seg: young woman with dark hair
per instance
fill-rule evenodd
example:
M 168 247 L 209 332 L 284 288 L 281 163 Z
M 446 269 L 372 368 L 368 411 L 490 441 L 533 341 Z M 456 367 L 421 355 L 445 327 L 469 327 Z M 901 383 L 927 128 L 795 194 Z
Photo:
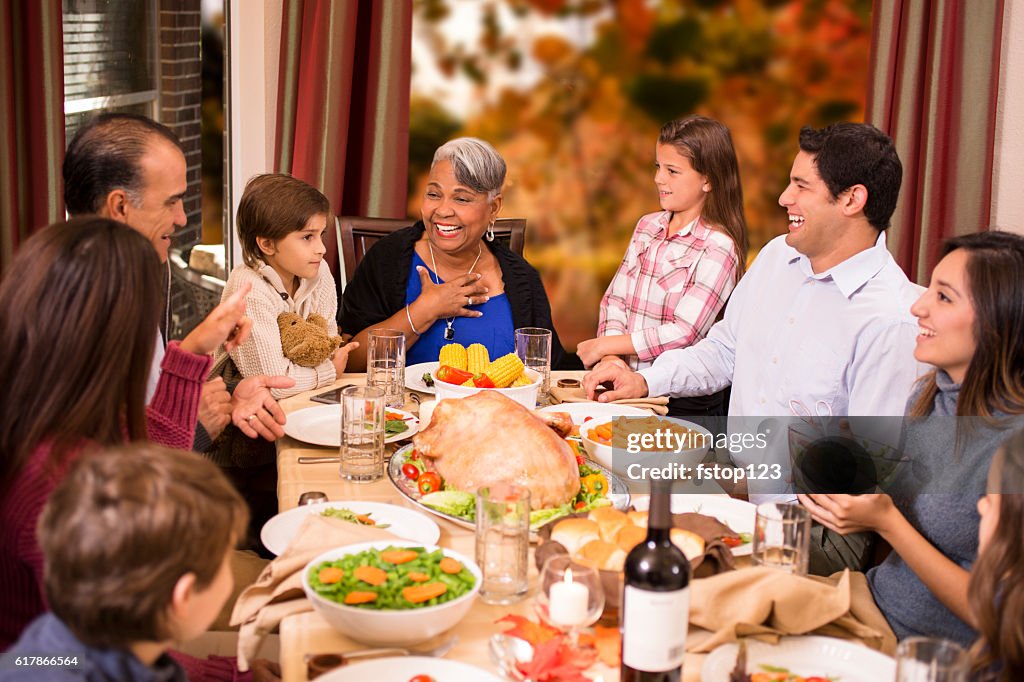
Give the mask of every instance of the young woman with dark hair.
M 161 305 L 160 259 L 146 238 L 122 223 L 98 217 L 79 218 L 43 229 L 23 245 L 0 285 L 0 412 L 4 417 L 0 422 L 0 651 L 9 647 L 26 624 L 45 610 L 41 552 L 36 537 L 37 519 L 47 499 L 72 462 L 88 449 L 147 440 L 186 450 L 192 443 L 200 392 L 211 364 L 210 354 L 225 341 L 230 349 L 245 339 L 252 324 L 244 317 L 246 289 L 224 302 L 182 341 L 169 343 L 156 393 L 147 407 L 144 397 Z
M 1024 294 L 1024 237 L 1004 232 L 986 232 L 953 238 L 944 244 L 944 257 L 934 269 L 929 287 L 911 309 L 921 326 L 914 357 L 936 368 L 920 380 L 908 403 L 908 413 L 916 418 L 908 427 L 905 451 L 912 461 L 894 495 L 800 495 L 801 500 L 820 523 L 840 533 L 875 530 L 894 550 L 867 575 L 876 602 L 899 638 L 918 635 L 943 637 L 968 645 L 976 638 L 968 595 L 969 572 L 978 555 L 978 498 L 986 493 L 986 475 L 993 456 L 1008 430 L 1024 425 Z

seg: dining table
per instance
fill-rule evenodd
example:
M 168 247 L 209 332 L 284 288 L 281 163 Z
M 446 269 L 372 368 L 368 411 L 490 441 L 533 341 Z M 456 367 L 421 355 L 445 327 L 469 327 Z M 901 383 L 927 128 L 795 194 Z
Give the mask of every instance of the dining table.
M 302 463 L 298 459 L 338 455 L 338 449 L 309 444 L 286 435 L 277 441 L 278 491 L 279 511 L 283 512 L 297 506 L 302 493 L 317 491 L 325 493 L 329 500 L 354 500 L 379 502 L 422 511 L 403 496 L 385 475 L 376 481 L 365 483 L 351 482 L 340 478 L 338 461 Z M 482 668 L 500 677 L 500 671 L 489 655 L 489 639 L 506 628 L 496 622 L 510 613 L 538 620 L 535 608 L 539 581 L 531 545 L 530 558 L 529 590 L 525 599 L 510 605 L 488 605 L 478 598 L 468 614 L 450 633 L 458 636 L 457 642 L 445 657 Z M 280 623 L 280 662 L 284 682 L 303 682 L 308 679 L 306 656 L 320 653 L 342 653 L 366 647 L 336 632 L 315 610 L 286 616 Z M 474 531 L 443 518 L 432 517 L 441 530 L 438 544 L 470 557 L 474 556 Z M 330 387 L 325 386 L 279 401 L 286 414 L 317 405 L 310 398 L 331 388 L 348 384 L 365 385 L 365 374 L 345 373 Z M 683 666 L 683 681 L 696 682 L 701 679 L 701 666 L 706 655 L 688 653 Z M 585 672 L 587 676 L 603 682 L 613 682 L 619 679 L 619 670 L 598 662 Z M 404 410 L 417 414 L 420 400 L 433 399 L 432 395 L 407 393 Z M 691 625 L 688 632 L 688 643 L 711 634 Z M 582 378 L 583 372 L 556 372 L 551 375 L 552 386 L 558 378 Z M 749 558 L 736 559 L 737 568 L 749 566 Z M 386 459 L 395 448 L 392 444 L 385 455 Z

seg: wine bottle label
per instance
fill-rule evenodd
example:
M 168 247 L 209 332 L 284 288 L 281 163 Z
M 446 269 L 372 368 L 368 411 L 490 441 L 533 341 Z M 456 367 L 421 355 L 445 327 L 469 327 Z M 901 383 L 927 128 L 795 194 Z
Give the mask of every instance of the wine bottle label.
M 677 669 L 683 664 L 688 625 L 689 589 L 661 592 L 644 590 L 626 585 L 624 591 L 622 614 L 623 630 L 622 663 L 636 670 L 651 672 L 659 672 Z

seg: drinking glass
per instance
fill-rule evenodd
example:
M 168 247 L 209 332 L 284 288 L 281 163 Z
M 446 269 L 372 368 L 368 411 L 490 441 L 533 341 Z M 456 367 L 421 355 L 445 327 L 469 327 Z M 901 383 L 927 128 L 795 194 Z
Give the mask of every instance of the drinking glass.
M 339 474 L 343 478 L 353 482 L 370 482 L 380 479 L 383 475 L 384 442 L 385 438 L 385 393 L 383 389 L 369 386 L 352 386 L 341 391 L 341 437 Z
M 753 541 L 752 560 L 755 565 L 768 566 L 799 575 L 806 575 L 808 570 L 811 521 L 809 512 L 799 504 L 768 502 L 757 506 Z
M 520 600 L 526 595 L 528 587 L 528 561 L 530 494 L 528 488 L 508 483 L 500 483 L 483 487 L 477 491 L 476 516 L 475 557 L 483 575 L 480 598 L 488 604 L 509 604 Z
M 968 673 L 969 661 L 967 652 L 956 643 L 945 639 L 921 637 L 911 637 L 900 642 L 896 652 L 897 682 L 966 682 Z
M 385 392 L 387 407 L 399 408 L 404 405 L 405 336 L 402 331 L 391 329 L 373 329 L 368 332 L 367 369 L 367 385 L 382 388 Z
M 514 330 L 516 353 L 526 367 L 537 371 L 542 379 L 538 392 L 537 402 L 544 405 L 548 400 L 550 379 L 552 331 L 541 328 L 528 327 Z
M 542 608 L 541 613 L 545 620 L 556 627 L 569 630 L 571 641 L 575 644 L 578 639 L 579 629 L 590 625 L 597 621 L 604 609 L 605 597 L 598 569 L 573 561 L 568 555 L 555 555 L 546 560 L 540 574 L 540 590 L 538 601 Z

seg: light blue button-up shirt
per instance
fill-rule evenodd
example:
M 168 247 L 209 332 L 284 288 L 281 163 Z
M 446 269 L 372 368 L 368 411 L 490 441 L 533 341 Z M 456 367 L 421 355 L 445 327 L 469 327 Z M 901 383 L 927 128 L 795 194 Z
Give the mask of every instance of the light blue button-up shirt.
M 649 368 L 640 371 L 649 386 L 649 395 L 706 395 L 732 384 L 729 416 L 794 416 L 794 403 L 811 415 L 902 416 L 914 382 L 927 369 L 913 358 L 918 323 L 909 310 L 923 289 L 909 281 L 886 248 L 883 232 L 874 246 L 819 274 L 813 272 L 808 258 L 786 244 L 782 236 L 766 245 L 732 294 L 723 319 L 714 325 L 705 339 L 688 348 L 666 351 Z

